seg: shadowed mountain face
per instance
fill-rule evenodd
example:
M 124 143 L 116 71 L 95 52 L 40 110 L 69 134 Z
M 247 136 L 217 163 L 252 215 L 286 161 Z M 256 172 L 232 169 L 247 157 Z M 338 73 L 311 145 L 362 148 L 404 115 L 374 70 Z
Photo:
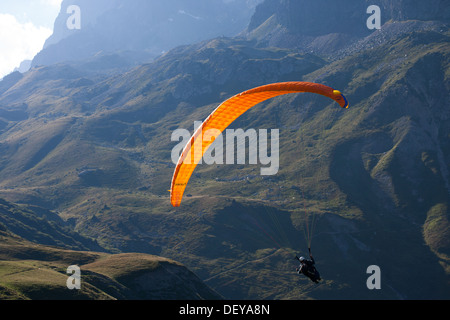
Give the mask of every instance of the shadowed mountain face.
M 356 36 L 367 35 L 368 31 L 365 22 L 369 16 L 367 10 L 369 6 L 376 5 L 381 9 L 383 23 L 391 20 L 395 21 L 418 20 L 424 21 L 435 20 L 446 22 L 450 19 L 450 7 L 445 0 L 435 0 L 427 2 L 416 0 L 393 1 L 393 0 L 366 1 L 350 0 L 320 0 L 316 1 L 298 0 L 268 0 L 258 5 L 247 30 L 252 31 L 260 26 L 270 18 L 274 18 L 276 22 L 293 34 L 301 34 L 317 36 L 332 33 L 344 33 Z
M 91 57 L 70 64 L 62 63 L 36 67 L 24 74 L 12 73 L 0 83 L 0 196 L 14 202 L 31 204 L 57 213 L 64 226 L 95 239 L 101 248 L 114 252 L 139 252 L 162 256 L 180 261 L 227 299 L 293 299 L 306 298 L 329 299 L 449 299 L 450 118 L 449 39 L 445 2 L 437 1 L 438 12 L 413 1 L 380 1 L 384 23 L 381 30 L 369 31 L 366 27 L 368 2 L 358 2 L 354 7 L 339 5 L 335 2 L 265 1 L 256 10 L 244 38 L 217 38 L 174 48 L 151 62 L 131 68 L 124 65 L 120 72 L 111 68 L 120 54 L 103 55 L 101 61 Z M 193 131 L 194 121 L 204 120 L 223 100 L 247 89 L 273 82 L 296 80 L 319 82 L 336 88 L 345 93 L 351 108 L 344 110 L 327 99 L 311 94 L 286 95 L 255 106 L 233 124 L 233 128 L 280 129 L 280 170 L 275 176 L 259 176 L 260 165 L 199 165 L 192 177 L 180 208 L 171 208 L 167 191 L 173 174 L 171 150 L 179 141 L 171 141 L 171 133 L 180 127 Z M 306 225 L 315 220 L 311 247 L 324 280 L 318 287 L 296 274 L 294 256 L 307 248 Z M 383 290 L 369 290 L 366 285 L 369 265 L 379 265 Z M 427 273 L 414 267 L 419 261 L 427 261 Z M 352 40 L 345 42 L 328 41 L 342 37 Z M 306 20 L 294 18 L 300 9 Z M 105 268 L 99 262 L 92 267 Z M 7 227 L 20 225 L 11 221 Z M 66 240 L 72 244 L 74 235 Z
M 354 49 L 363 45 L 359 41 L 374 33 L 366 27 L 366 22 L 373 13 L 368 6 L 375 5 L 380 8 L 380 21 L 385 31 L 383 36 L 390 36 L 395 32 L 404 31 L 404 27 L 389 26 L 393 22 L 402 22 L 416 20 L 412 29 L 418 30 L 425 27 L 429 24 L 421 25 L 426 21 L 434 21 L 436 25 L 441 25 L 450 19 L 450 7 L 447 1 L 437 0 L 427 2 L 412 0 L 397 1 L 389 0 L 370 1 L 350 0 L 320 0 L 316 1 L 296 0 L 268 0 L 258 5 L 245 34 L 248 38 L 257 40 L 263 45 L 294 48 L 298 51 L 316 53 L 333 58 L 342 54 L 338 52 L 349 47 Z M 373 38 L 372 44 L 378 40 Z
M 78 251 L 42 245 L 30 242 L 10 232 L 0 222 L 0 299 L 5 300 L 135 300 L 166 300 L 187 299 L 191 300 L 206 299 L 221 300 L 221 296 L 209 288 L 194 274 L 180 264 L 172 260 L 145 254 L 134 253 L 124 254 L 110 254 L 91 251 Z M 75 266 L 79 268 L 80 274 L 80 289 L 68 290 L 69 267 Z M 16 206 L 12 214 L 16 214 L 21 210 Z M 2 215 L 6 202 L 1 201 Z
M 98 0 L 94 1 L 80 0 L 64 0 L 61 7 L 61 11 L 55 22 L 53 35 L 47 40 L 43 50 L 34 59 L 31 65 L 47 65 L 65 61 L 80 60 L 107 53 L 117 53 L 130 64 L 149 60 L 178 45 L 189 44 L 219 36 L 234 36 L 246 27 L 253 12 L 256 1 L 190 0 L 169 0 L 165 1 L 151 0 L 131 0 L 126 2 L 119 0 Z M 74 21 L 79 21 L 79 28 L 68 27 Z M 75 5 L 78 11 L 73 12 Z

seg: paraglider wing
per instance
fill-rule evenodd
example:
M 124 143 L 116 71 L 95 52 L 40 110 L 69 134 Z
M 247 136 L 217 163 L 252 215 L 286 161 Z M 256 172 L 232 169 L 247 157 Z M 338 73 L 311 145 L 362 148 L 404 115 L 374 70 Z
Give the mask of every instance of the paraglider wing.
M 245 91 L 230 98 L 217 107 L 194 133 L 184 149 L 178 161 L 173 175 L 170 192 L 171 192 L 171 204 L 175 207 L 180 206 L 183 194 L 187 184 L 194 170 L 204 153 L 213 142 L 215 137 L 225 130 L 232 122 L 252 107 L 261 102 L 277 96 L 292 93 L 307 92 L 319 94 L 330 98 L 334 100 L 343 108 L 348 108 L 348 103 L 346 99 L 339 91 L 325 85 L 308 82 L 283 82 L 279 83 L 269 84 Z M 211 135 L 213 131 L 215 135 Z

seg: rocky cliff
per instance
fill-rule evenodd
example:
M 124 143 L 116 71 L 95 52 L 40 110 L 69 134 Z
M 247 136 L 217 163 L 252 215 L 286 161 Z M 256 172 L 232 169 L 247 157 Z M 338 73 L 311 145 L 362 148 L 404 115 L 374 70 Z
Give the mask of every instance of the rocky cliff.
M 414 29 L 430 27 L 424 21 L 433 21 L 440 26 L 450 19 L 450 6 L 446 1 L 438 0 L 427 2 L 411 0 L 399 1 L 392 0 L 370 1 L 346 0 L 335 1 L 327 0 L 312 1 L 268 0 L 258 5 L 245 34 L 249 39 L 255 39 L 265 45 L 288 47 L 304 52 L 313 52 L 328 56 L 332 56 L 339 50 L 350 47 L 359 46 L 356 42 L 372 34 L 375 30 L 368 30 L 366 23 L 369 17 L 373 12 L 368 13 L 367 9 L 372 5 L 377 5 L 380 9 L 380 20 L 383 30 L 394 29 L 391 24 L 398 21 L 404 26 L 406 21 L 416 20 Z
M 32 66 L 52 64 L 63 61 L 77 61 L 95 56 L 114 53 L 119 55 L 130 65 L 147 61 L 178 45 L 189 44 L 199 41 L 219 36 L 233 36 L 245 28 L 253 12 L 256 1 L 232 1 L 214 0 L 188 1 L 174 0 L 162 1 L 133 0 L 125 2 L 120 0 L 98 0 L 94 1 L 80 0 L 63 0 L 60 13 L 55 22 L 53 35 L 47 40 L 43 50 L 33 59 Z M 79 24 L 76 28 L 68 27 L 76 18 Z M 71 10 L 76 5 L 77 11 Z

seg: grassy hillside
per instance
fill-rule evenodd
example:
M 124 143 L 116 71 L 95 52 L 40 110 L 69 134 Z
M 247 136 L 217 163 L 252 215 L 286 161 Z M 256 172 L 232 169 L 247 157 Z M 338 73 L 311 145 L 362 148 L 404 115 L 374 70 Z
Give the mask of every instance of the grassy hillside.
M 9 232 L 4 226 L 0 224 L 0 300 L 7 300 L 96 300 L 151 299 L 155 300 L 187 299 L 191 300 L 204 299 L 220 299 L 220 296 L 206 286 L 195 275 L 180 264 L 168 259 L 146 254 L 131 253 L 113 255 L 89 251 L 75 251 L 32 243 Z M 79 266 L 81 271 L 81 289 L 68 289 L 66 282 L 72 273 L 67 271 L 68 267 L 73 265 Z

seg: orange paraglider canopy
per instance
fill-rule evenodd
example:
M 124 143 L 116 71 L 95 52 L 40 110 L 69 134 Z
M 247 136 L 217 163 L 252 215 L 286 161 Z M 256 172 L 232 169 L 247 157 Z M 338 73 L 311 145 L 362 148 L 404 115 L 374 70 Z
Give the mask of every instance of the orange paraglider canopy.
M 216 136 L 222 132 L 236 119 L 252 107 L 261 102 L 277 96 L 292 93 L 306 92 L 319 94 L 335 100 L 342 108 L 348 108 L 348 102 L 341 92 L 325 85 L 308 82 L 283 82 L 281 83 L 269 84 L 245 91 L 230 98 L 222 103 L 214 110 L 194 133 L 190 140 L 185 147 L 178 161 L 173 175 L 170 192 L 171 192 L 171 204 L 175 207 L 180 206 L 183 194 L 189 180 L 194 170 L 204 153 L 213 142 L 215 137 L 203 137 L 204 134 L 210 130 L 214 130 L 217 134 Z

